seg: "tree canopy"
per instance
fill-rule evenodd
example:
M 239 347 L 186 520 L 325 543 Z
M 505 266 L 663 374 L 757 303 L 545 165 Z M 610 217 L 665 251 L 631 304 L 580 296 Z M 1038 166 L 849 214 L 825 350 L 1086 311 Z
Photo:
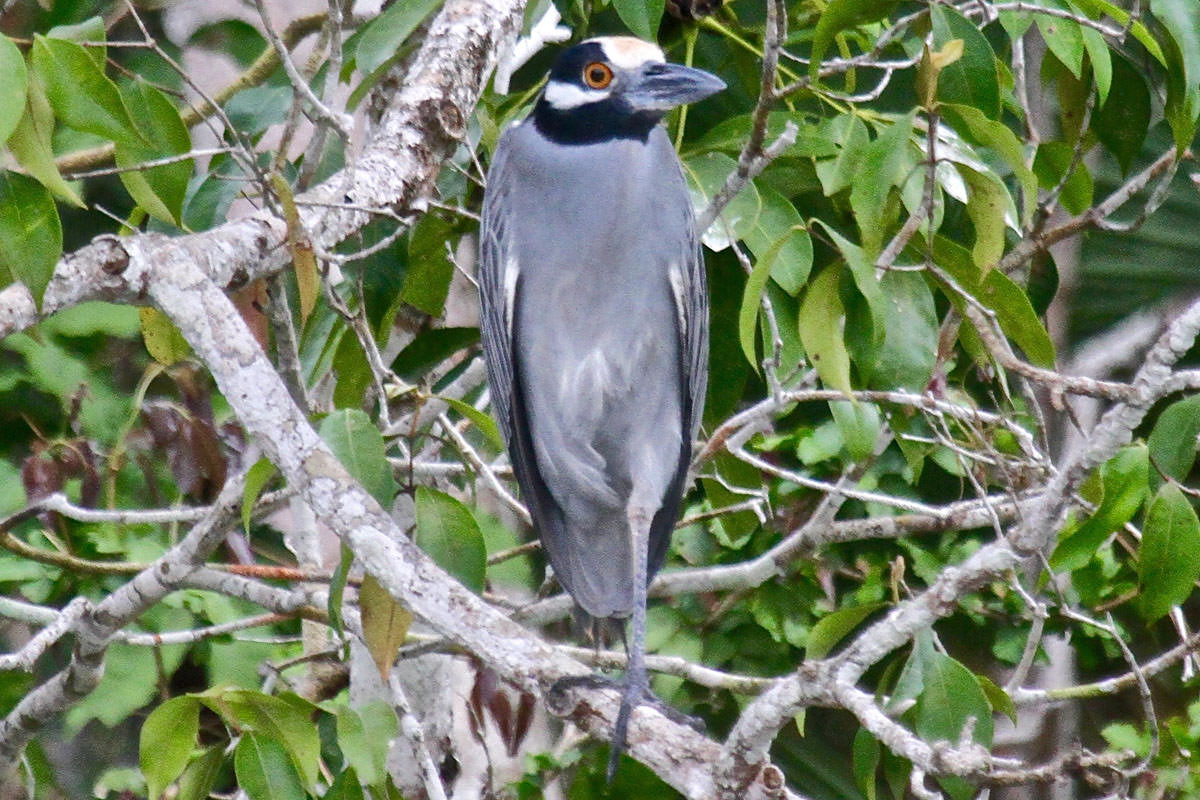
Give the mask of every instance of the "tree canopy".
M 120 0 L 0 3 L 0 500 L 0 787 L 34 797 L 312 798 L 762 798 L 1189 797 L 1200 794 L 1200 700 L 1196 700 L 1200 561 L 1200 379 L 1196 175 L 1187 175 L 1200 118 L 1200 4 L 1176 0 L 396 0 L 381 9 L 332 0 L 307 15 L 281 2 L 169 4 Z M 587 642 L 531 537 L 488 400 L 473 282 L 479 202 L 499 133 L 530 110 L 560 43 L 613 32 L 657 40 L 670 59 L 721 75 L 728 90 L 667 118 L 692 194 L 709 270 L 712 339 L 704 426 L 666 568 L 651 585 L 649 662 L 656 694 L 705 729 L 645 706 L 635 714 L 620 772 L 606 789 L 603 769 L 618 693 L 565 678 L 622 668 L 620 644 Z

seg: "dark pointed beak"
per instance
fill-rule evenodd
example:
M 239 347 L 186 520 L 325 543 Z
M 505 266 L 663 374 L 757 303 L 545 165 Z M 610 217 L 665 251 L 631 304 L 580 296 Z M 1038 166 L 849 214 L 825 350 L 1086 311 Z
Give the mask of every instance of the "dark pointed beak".
M 678 106 L 699 101 L 726 88 L 726 84 L 714 75 L 701 70 L 673 63 L 650 63 L 641 68 L 633 82 L 624 92 L 625 98 L 634 109 L 641 111 L 666 111 Z

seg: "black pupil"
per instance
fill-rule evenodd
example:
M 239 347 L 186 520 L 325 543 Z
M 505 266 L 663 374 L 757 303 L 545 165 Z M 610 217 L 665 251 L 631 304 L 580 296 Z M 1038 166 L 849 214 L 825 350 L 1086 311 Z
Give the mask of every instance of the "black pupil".
M 589 76 L 590 83 L 598 84 L 605 82 L 607 75 L 605 70 L 600 67 L 590 69 Z

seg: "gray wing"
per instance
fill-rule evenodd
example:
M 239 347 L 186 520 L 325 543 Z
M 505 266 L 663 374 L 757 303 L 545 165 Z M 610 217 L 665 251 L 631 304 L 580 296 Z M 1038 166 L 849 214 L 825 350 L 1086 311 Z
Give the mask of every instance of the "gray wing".
M 506 171 L 510 139 L 507 131 L 499 140 L 488 175 L 480 226 L 480 259 L 477 277 L 479 287 L 481 336 L 485 354 L 492 406 L 506 443 L 513 442 L 512 401 L 514 381 L 510 296 L 505 281 L 507 267 L 516 269 L 510 239 L 511 230 L 503 214 L 511 181 Z

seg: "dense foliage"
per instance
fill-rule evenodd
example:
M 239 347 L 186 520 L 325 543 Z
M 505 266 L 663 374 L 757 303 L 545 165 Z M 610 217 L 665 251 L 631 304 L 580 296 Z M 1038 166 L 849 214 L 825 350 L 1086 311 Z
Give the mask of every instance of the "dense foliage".
M 453 121 L 451 101 L 417 118 L 402 153 L 389 123 L 438 69 L 469 87 L 468 52 L 436 52 L 432 37 L 473 14 L 498 29 L 515 8 L 536 45 L 625 30 L 660 42 L 669 57 L 720 74 L 729 89 L 668 119 L 703 224 L 712 304 L 711 374 L 696 476 L 649 614 L 655 692 L 672 706 L 702 719 L 723 758 L 669 766 L 646 733 L 608 791 L 637 797 L 752 796 L 781 769 L 790 796 L 817 798 L 967 797 L 1069 781 L 1076 796 L 1187 797 L 1200 794 L 1200 701 L 1196 700 L 1200 374 L 1186 368 L 1200 319 L 1182 290 L 1194 284 L 1196 190 L 1184 175 L 1200 119 L 1200 7 L 1192 0 L 964 0 L 737 0 L 725 4 L 656 0 L 396 1 L 375 16 L 332 0 L 326 13 L 292 19 L 281 6 L 194 25 L 168 3 L 0 3 L 0 265 L 11 285 L 0 294 L 0 628 L 10 655 L 0 656 L 0 755 L 11 783 L 39 798 L 98 796 L 305 798 L 602 796 L 604 720 L 552 721 L 540 709 L 556 668 L 497 654 L 457 592 L 472 593 L 584 662 L 617 667 L 619 654 L 577 649 L 568 606 L 532 547 L 487 401 L 471 275 L 482 180 L 501 129 L 528 112 L 556 46 L 503 61 L 507 92 L 488 82 L 470 118 Z M 276 411 L 289 395 L 348 472 L 434 562 L 462 631 L 429 612 L 429 583 L 392 584 L 400 567 L 361 550 L 362 505 L 323 506 L 298 425 Z M 228 389 L 247 363 L 198 326 L 205 317 L 266 350 L 279 377 L 256 396 Z M 358 202 L 378 165 L 415 176 L 417 195 Z M 264 222 L 256 259 L 241 257 L 245 215 Z M 218 54 L 235 77 L 214 84 L 193 58 Z M 198 292 L 202 278 L 231 293 L 236 316 Z M 165 300 L 177 277 L 195 318 Z M 1181 221 L 1154 228 L 1160 207 Z

